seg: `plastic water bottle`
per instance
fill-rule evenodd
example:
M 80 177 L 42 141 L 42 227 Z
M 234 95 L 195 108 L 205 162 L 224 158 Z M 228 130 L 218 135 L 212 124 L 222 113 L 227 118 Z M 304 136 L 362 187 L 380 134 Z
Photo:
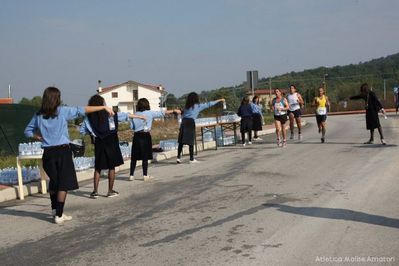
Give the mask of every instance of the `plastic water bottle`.
M 223 105 L 223 110 L 226 110 L 227 108 L 226 102 L 224 100 Z
M 116 126 L 115 125 L 114 117 L 112 116 L 113 117 L 109 117 L 109 129 L 111 130 L 115 130 Z

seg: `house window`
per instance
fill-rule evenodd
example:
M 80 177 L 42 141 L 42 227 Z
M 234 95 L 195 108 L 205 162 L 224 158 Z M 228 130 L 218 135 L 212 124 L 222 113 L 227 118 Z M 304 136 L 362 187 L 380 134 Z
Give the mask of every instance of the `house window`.
M 118 98 L 118 92 L 112 92 L 112 98 Z
M 138 90 L 133 90 L 133 100 L 136 101 L 138 100 Z

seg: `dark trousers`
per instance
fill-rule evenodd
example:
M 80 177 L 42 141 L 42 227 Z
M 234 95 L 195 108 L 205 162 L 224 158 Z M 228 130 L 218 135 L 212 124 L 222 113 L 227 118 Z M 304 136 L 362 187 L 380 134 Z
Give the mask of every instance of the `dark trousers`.
M 245 132 L 241 132 L 242 145 L 243 144 L 245 144 Z M 251 142 L 252 140 L 252 131 L 248 131 L 248 141 Z

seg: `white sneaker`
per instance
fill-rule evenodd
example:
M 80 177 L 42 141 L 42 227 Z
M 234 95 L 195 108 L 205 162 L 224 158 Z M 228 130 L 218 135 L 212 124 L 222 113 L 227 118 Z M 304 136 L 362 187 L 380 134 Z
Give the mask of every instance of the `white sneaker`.
M 245 147 L 247 145 L 244 143 L 243 142 L 242 147 Z
M 190 163 L 191 164 L 195 164 L 200 162 L 195 159 L 194 160 L 190 160 L 189 164 Z
M 134 176 L 129 176 L 128 180 L 131 181 L 133 181 L 134 180 Z
M 70 221 L 72 220 L 72 216 L 69 216 L 64 214 L 60 217 L 56 216 L 54 218 L 54 222 L 57 224 L 62 224 L 66 221 Z
M 180 158 L 177 158 L 176 161 L 177 164 L 181 164 L 182 162 Z
M 249 140 L 248 145 L 252 145 L 252 142 L 250 141 Z
M 150 181 L 148 180 L 154 179 L 154 177 L 149 175 L 145 176 L 143 176 L 143 180 L 146 181 Z
M 255 139 L 258 141 L 262 141 L 263 139 L 259 137 Z

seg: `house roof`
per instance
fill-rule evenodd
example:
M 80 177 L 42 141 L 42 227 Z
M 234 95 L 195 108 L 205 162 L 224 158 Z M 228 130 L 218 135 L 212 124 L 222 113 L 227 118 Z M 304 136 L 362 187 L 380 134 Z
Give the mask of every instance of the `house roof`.
M 136 85 L 147 88 L 148 89 L 156 91 L 161 93 L 165 93 L 165 89 L 160 90 L 161 85 L 157 85 L 159 86 L 145 84 L 130 80 L 130 81 L 125 82 L 123 83 L 110 86 L 102 88 L 102 91 L 98 93 L 100 94 L 104 94 L 105 93 L 126 85 Z
M 13 98 L 0 98 L 0 104 L 13 104 Z

